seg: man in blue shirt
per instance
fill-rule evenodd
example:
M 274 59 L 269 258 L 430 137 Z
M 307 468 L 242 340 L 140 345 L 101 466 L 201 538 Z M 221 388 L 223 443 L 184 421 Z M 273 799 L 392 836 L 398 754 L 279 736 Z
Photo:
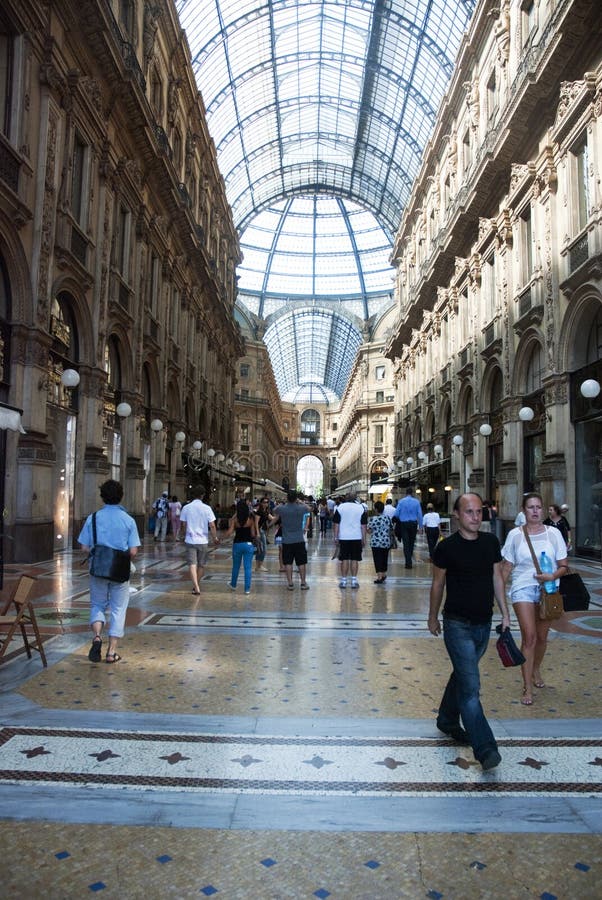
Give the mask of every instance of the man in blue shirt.
M 111 664 L 118 662 L 121 658 L 117 652 L 117 640 L 124 635 L 125 619 L 130 593 L 130 581 L 118 582 L 90 575 L 90 621 L 94 636 L 88 657 L 91 662 L 100 662 L 102 642 L 101 633 L 106 620 L 105 611 L 108 607 L 110 611 L 109 640 L 106 662 Z M 96 543 L 118 550 L 128 551 L 131 559 L 135 556 L 141 543 L 135 520 L 129 515 L 121 504 L 123 489 L 119 482 L 109 479 L 100 486 L 100 494 L 105 506 L 96 512 Z M 95 543 L 93 535 L 92 514 L 85 522 L 78 539 L 83 551 L 88 553 Z
M 422 530 L 423 521 L 420 503 L 413 495 L 413 487 L 406 487 L 406 496 L 398 501 L 395 511 L 395 518 L 397 519 L 396 532 L 397 539 L 402 541 L 405 559 L 405 569 L 411 569 L 414 546 L 418 529 Z

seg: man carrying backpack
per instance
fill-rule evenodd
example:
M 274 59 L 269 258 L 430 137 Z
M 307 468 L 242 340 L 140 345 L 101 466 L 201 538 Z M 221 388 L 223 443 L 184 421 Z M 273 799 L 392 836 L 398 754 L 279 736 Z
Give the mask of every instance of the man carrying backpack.
M 161 496 L 155 500 L 152 507 L 155 513 L 155 522 L 154 541 L 166 541 L 169 507 L 169 498 L 168 491 L 163 491 Z

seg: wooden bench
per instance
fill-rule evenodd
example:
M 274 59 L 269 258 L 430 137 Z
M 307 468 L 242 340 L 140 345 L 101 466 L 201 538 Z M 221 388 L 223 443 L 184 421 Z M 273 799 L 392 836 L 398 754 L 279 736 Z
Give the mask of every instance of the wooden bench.
M 32 649 L 40 653 L 44 667 L 48 666 L 30 595 L 36 579 L 30 576 L 22 575 L 19 580 L 10 599 L 6 603 L 0 613 L 0 662 L 4 656 L 12 638 L 19 628 L 28 658 L 32 658 Z

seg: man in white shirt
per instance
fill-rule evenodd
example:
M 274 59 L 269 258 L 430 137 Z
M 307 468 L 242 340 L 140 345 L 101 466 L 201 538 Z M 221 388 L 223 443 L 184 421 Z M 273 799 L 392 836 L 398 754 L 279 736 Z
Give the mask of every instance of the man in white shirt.
M 197 487 L 193 492 L 194 499 L 182 508 L 180 516 L 181 525 L 185 526 L 186 532 L 185 537 L 186 555 L 193 585 L 192 593 L 196 595 L 200 594 L 199 580 L 203 577 L 208 556 L 209 534 L 211 532 L 215 544 L 219 543 L 215 524 L 216 518 L 210 506 L 203 502 L 205 492 L 202 487 Z
M 339 546 L 339 558 L 341 569 L 340 587 L 347 588 L 347 575 L 351 573 L 351 588 L 356 589 L 360 586 L 357 579 L 358 565 L 362 558 L 362 550 L 365 545 L 367 526 L 367 513 L 363 505 L 356 500 L 356 493 L 348 494 L 347 499 L 338 506 L 333 517 L 334 540 Z

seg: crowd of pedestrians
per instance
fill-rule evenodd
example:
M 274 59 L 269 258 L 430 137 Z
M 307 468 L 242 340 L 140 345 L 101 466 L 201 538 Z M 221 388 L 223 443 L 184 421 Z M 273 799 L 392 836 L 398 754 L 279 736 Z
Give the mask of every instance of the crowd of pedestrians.
M 359 566 L 369 536 L 376 585 L 386 584 L 391 550 L 402 543 L 405 569 L 413 569 L 416 536 L 424 530 L 427 544 L 431 581 L 427 628 L 434 637 L 442 633 L 452 670 L 438 709 L 436 726 L 453 740 L 470 746 L 485 772 L 498 766 L 502 756 L 481 705 L 479 663 L 490 642 L 494 602 L 499 610 L 502 631 L 510 627 L 507 593 L 521 633 L 523 691 L 519 702 L 526 707 L 534 703 L 534 690 L 546 687 L 542 670 L 550 623 L 539 615 L 541 592 L 566 574 L 571 532 L 565 508 L 550 503 L 545 519 L 542 495 L 532 492 L 524 495 L 520 510 L 502 548 L 496 532 L 497 509 L 472 491 L 456 497 L 452 513 L 454 527 L 446 538 L 440 515 L 429 502 L 424 512 L 410 485 L 399 502 L 375 500 L 372 511 L 354 492 L 338 498 L 322 498 L 317 502 L 291 490 L 280 503 L 265 495 L 254 502 L 239 497 L 220 536 L 216 514 L 206 500 L 202 486 L 191 489 L 191 499 L 183 505 L 165 490 L 152 504 L 153 520 L 148 526 L 156 541 L 183 541 L 194 595 L 199 595 L 211 547 L 232 540 L 232 568 L 228 586 L 235 591 L 242 565 L 245 595 L 251 593 L 254 561 L 257 572 L 262 570 L 271 533 L 279 551 L 280 571 L 284 574 L 287 590 L 294 591 L 296 572 L 301 590 L 309 590 L 307 541 L 312 537 L 315 518 L 320 540 L 331 540 L 341 588 L 359 589 Z M 92 641 L 88 655 L 91 662 L 101 662 L 104 628 L 109 628 L 105 663 L 118 663 L 117 642 L 123 637 L 130 590 L 128 577 L 141 541 L 135 521 L 122 506 L 123 487 L 111 479 L 99 488 L 103 506 L 85 520 L 78 539 L 90 562 L 90 618 Z M 126 564 L 118 578 L 113 567 L 101 572 L 100 559 Z M 545 570 L 536 561 L 544 556 L 551 561 Z

